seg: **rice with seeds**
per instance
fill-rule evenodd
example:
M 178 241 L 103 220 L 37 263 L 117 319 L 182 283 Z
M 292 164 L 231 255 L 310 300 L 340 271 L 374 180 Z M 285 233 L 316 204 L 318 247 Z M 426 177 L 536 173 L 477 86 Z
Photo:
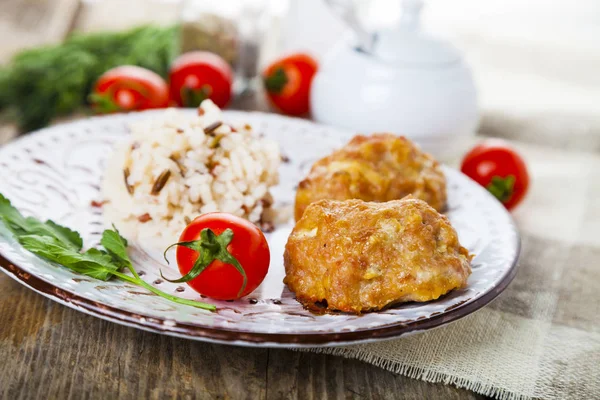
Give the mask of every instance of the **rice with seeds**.
M 174 109 L 166 110 L 163 115 L 131 124 L 131 137 L 118 147 L 108 163 L 103 181 L 104 215 L 107 223 L 113 223 L 128 236 L 155 237 L 166 243 L 176 241 L 187 222 L 202 214 L 217 211 L 227 212 L 245 218 L 258 225 L 268 224 L 274 214 L 271 206 L 273 202 L 268 189 L 277 184 L 280 155 L 278 145 L 272 141 L 261 137 L 247 124 L 233 127 L 224 121 L 221 111 L 212 101 L 207 100 L 202 103 L 197 115 L 184 114 Z

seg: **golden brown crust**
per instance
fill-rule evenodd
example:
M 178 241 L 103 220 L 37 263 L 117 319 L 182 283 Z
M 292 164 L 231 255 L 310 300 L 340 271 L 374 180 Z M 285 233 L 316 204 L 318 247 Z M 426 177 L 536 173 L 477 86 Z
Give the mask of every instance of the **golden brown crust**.
M 364 202 L 360 200 L 348 200 L 344 201 L 322 200 L 311 204 L 297 223 L 288 240 L 284 256 L 286 275 L 284 281 L 299 301 L 308 308 L 318 311 L 323 309 L 357 313 L 378 310 L 399 302 L 414 301 L 422 302 L 435 299 L 455 288 L 464 287 L 471 272 L 470 265 L 471 256 L 460 244 L 456 233 L 447 218 L 422 201 L 411 197 L 384 203 Z
M 312 202 L 322 199 L 332 199 L 336 200 L 357 199 L 380 202 L 400 199 L 410 194 L 425 201 L 437 210 L 442 212 L 446 202 L 446 184 L 444 175 L 437 161 L 428 154 L 423 152 L 408 139 L 391 134 L 374 134 L 369 136 L 357 135 L 343 148 L 317 161 L 312 167 L 307 177 L 299 185 L 296 196 L 295 209 L 295 219 L 299 219 L 307 206 Z

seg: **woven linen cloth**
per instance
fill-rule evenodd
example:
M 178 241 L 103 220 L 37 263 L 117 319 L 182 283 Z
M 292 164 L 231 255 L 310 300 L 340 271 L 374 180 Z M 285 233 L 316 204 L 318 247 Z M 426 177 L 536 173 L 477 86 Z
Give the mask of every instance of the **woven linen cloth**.
M 527 160 L 531 177 L 530 191 L 526 199 L 513 213 L 522 236 L 522 251 L 516 278 L 495 301 L 473 314 L 451 324 L 423 333 L 383 342 L 337 348 L 310 349 L 315 351 L 360 359 L 397 373 L 431 382 L 450 384 L 501 399 L 587 399 L 600 398 L 600 233 L 600 152 L 599 147 L 600 123 L 592 130 L 589 125 L 578 132 L 566 129 L 559 135 L 539 133 L 537 121 L 545 121 L 542 127 L 553 126 L 552 121 L 566 127 L 564 118 L 550 115 L 540 116 L 531 120 L 515 118 L 504 120 L 500 115 L 484 115 L 480 133 L 522 140 L 510 140 Z

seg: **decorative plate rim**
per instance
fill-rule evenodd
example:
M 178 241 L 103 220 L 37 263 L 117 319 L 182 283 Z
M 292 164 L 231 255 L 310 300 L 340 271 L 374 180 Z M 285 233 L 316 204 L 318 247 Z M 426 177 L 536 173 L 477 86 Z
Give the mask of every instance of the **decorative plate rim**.
M 166 335 L 216 343 L 258 347 L 304 347 L 339 346 L 377 341 L 384 339 L 390 340 L 407 334 L 438 327 L 462 318 L 482 308 L 493 300 L 506 289 L 516 275 L 521 246 L 520 237 L 517 232 L 516 256 L 510 268 L 493 289 L 472 301 L 468 301 L 449 311 L 427 318 L 406 323 L 391 324 L 385 327 L 364 329 L 347 332 L 325 333 L 281 333 L 273 334 L 205 327 L 131 312 L 99 303 L 58 287 L 38 277 L 27 272 L 0 254 L 0 269 L 7 275 L 23 285 L 48 298 L 75 310 L 118 324 Z
M 470 299 L 457 304 L 447 311 L 421 319 L 392 323 L 376 328 L 363 328 L 351 331 L 308 333 L 279 333 L 255 332 L 244 330 L 202 326 L 125 310 L 89 299 L 71 291 L 63 289 L 38 276 L 33 275 L 0 253 L 0 270 L 21 284 L 50 299 L 75 310 L 118 324 L 160 334 L 215 343 L 255 347 L 306 347 L 339 346 L 393 339 L 444 325 L 464 317 L 480 309 L 489 303 L 505 290 L 515 277 L 521 250 L 521 240 L 519 232 L 512 216 L 507 212 L 510 223 L 514 229 L 514 256 L 508 269 L 491 289 L 475 299 Z M 285 117 L 256 111 L 244 112 L 227 110 L 228 115 L 250 114 L 264 116 L 269 118 L 290 119 L 297 123 L 311 125 L 315 123 L 302 119 Z M 60 125 L 74 125 L 95 120 L 101 120 L 106 117 L 99 116 L 65 123 Z M 158 111 L 150 111 L 121 114 L 121 119 L 130 115 L 150 114 Z M 28 136 L 43 134 L 49 127 L 34 132 Z M 465 177 L 461 172 L 454 170 L 459 174 Z

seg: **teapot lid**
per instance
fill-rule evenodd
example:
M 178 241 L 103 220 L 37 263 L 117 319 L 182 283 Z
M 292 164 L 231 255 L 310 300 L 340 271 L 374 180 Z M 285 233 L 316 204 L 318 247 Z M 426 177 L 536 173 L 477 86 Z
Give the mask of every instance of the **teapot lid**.
M 420 11 L 424 3 L 420 0 L 402 0 L 402 15 L 396 28 L 379 32 L 373 47 L 373 54 L 384 61 L 397 66 L 440 66 L 457 62 L 461 59 L 461 55 L 455 47 L 448 43 L 435 38 L 421 31 L 419 24 Z

